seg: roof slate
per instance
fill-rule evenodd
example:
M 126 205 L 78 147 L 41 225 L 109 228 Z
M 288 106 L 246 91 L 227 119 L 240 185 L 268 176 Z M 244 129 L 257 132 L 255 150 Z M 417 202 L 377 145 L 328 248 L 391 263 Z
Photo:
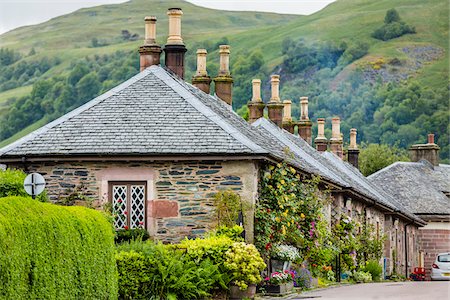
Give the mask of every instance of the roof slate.
M 267 153 L 264 149 L 254 142 L 241 132 L 242 123 L 236 121 L 239 117 L 227 118 L 219 110 L 226 110 L 233 114 L 228 107 L 220 105 L 222 101 L 187 85 L 159 66 L 152 66 L 110 91 L 100 96 L 18 141 L 0 150 L 0 156 L 79 155 L 129 155 L 144 154 L 148 155 L 175 154 L 253 154 Z M 213 110 L 198 99 L 198 95 L 192 93 L 192 88 L 215 105 Z
M 410 210 L 417 214 L 450 214 L 450 199 L 445 193 L 450 193 L 450 165 L 441 164 L 433 167 L 428 161 L 422 161 L 418 162 L 397 162 L 369 176 L 368 179 L 379 186 L 389 193 L 402 200 L 402 204 Z

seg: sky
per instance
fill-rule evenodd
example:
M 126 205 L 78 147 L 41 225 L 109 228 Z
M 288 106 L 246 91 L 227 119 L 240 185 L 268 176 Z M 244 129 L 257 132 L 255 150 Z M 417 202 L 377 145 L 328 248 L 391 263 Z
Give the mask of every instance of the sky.
M 69 13 L 81 8 L 100 5 L 126 2 L 126 0 L 0 0 L 0 34 L 21 26 L 37 24 L 48 20 L 54 17 Z M 319 10 L 335 0 L 235 0 L 189 0 L 189 2 L 202 6 L 211 8 L 229 10 L 243 10 L 273 12 L 295 14 L 310 14 Z

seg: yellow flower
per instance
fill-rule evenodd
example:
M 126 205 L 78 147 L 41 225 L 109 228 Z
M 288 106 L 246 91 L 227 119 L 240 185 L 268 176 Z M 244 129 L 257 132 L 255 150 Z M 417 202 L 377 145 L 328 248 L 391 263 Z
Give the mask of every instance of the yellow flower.
M 301 215 L 301 218 L 305 218 L 305 217 L 304 213 L 301 213 L 300 217 Z
M 276 222 L 280 222 L 280 218 L 278 217 L 276 217 L 275 220 Z
M 285 235 L 286 233 L 286 228 L 283 224 L 282 226 L 282 234 Z
M 285 184 L 285 180 L 283 179 L 279 182 L 283 185 Z
M 287 224 L 289 228 L 291 224 L 290 223 L 289 221 Z
M 283 209 L 285 207 L 283 205 L 279 205 L 280 209 Z
M 295 174 L 296 172 L 296 170 L 294 168 L 290 167 L 290 169 L 291 173 Z

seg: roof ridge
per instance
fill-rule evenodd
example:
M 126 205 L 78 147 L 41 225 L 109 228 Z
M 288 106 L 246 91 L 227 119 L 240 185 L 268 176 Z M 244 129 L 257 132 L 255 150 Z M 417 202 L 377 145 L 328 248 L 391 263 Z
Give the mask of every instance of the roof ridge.
M 256 153 L 267 153 L 267 151 L 262 147 L 243 134 L 224 118 L 217 114 L 214 110 L 207 106 L 187 89 L 181 82 L 169 74 L 164 68 L 151 66 L 148 70 L 176 92 L 180 96 L 184 99 L 194 108 L 207 118 L 220 127 L 229 134 L 236 140 Z
M 98 104 L 121 91 L 136 82 L 140 80 L 149 74 L 149 67 L 141 72 L 135 75 L 124 82 L 80 106 L 65 114 L 53 121 L 35 130 L 16 141 L 0 149 L 0 156 L 29 141 L 36 137 L 45 133 L 51 129 L 65 122 Z

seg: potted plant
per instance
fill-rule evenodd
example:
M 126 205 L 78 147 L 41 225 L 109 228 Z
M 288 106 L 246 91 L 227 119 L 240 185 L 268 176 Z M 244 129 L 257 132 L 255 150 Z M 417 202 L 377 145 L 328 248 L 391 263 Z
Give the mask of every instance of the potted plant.
M 235 242 L 225 254 L 224 267 L 231 273 L 232 279 L 230 289 L 230 300 L 237 300 L 246 298 L 253 299 L 256 292 L 256 284 L 261 281 L 260 273 L 266 266 L 257 249 L 253 244 L 247 244 L 243 242 Z
M 290 245 L 278 244 L 280 245 L 275 245 L 272 249 L 270 256 L 271 256 L 271 269 L 272 273 L 279 271 L 284 271 L 289 270 L 290 266 L 292 262 L 298 260 L 300 257 L 299 250 L 295 247 Z
M 274 272 L 264 279 L 263 287 L 268 294 L 285 294 L 291 292 L 294 286 L 293 280 L 295 275 L 293 271 L 286 271 L 280 272 Z

